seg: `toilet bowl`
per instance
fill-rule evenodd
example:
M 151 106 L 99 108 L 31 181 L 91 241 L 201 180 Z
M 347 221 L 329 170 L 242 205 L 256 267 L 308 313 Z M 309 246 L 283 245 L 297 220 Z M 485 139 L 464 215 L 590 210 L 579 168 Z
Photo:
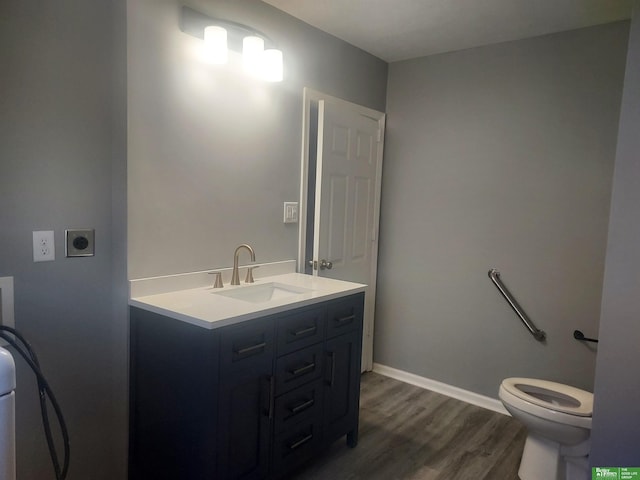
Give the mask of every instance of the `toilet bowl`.
M 577 388 L 559 383 L 536 379 L 515 377 L 504 379 L 499 388 L 499 397 L 508 412 L 527 426 L 528 433 L 518 474 L 521 480 L 570 480 L 587 478 L 593 403 L 593 394 Z

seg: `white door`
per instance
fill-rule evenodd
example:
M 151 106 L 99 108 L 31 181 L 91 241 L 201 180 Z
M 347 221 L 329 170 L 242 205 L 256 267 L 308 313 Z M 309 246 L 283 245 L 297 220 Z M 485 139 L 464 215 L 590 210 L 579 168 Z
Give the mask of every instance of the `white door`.
M 318 104 L 318 136 L 314 226 L 313 259 L 317 264 L 312 272 L 316 275 L 366 284 L 365 301 L 363 352 L 363 370 L 370 370 L 372 366 L 373 332 L 377 254 L 377 241 L 382 154 L 382 131 L 383 113 L 377 119 L 346 104 L 320 100 Z

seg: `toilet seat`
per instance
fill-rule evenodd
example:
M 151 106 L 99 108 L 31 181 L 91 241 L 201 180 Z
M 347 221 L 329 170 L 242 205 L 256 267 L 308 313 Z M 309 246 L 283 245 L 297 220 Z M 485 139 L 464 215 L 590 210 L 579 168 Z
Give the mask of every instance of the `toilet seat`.
M 591 417 L 593 410 L 593 394 L 589 392 L 567 385 L 549 381 L 529 378 L 514 377 L 503 380 L 501 387 L 510 394 L 520 399 L 543 408 L 557 412 L 582 417 Z

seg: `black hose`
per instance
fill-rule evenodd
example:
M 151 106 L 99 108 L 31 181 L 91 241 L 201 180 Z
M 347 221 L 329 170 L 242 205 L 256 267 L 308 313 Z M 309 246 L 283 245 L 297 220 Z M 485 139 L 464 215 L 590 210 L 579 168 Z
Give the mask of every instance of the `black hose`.
M 41 414 L 46 438 L 56 477 L 56 480 L 63 480 L 67 477 L 70 457 L 70 448 L 68 431 L 64 419 L 62 412 L 55 396 L 41 370 L 37 355 L 31 346 L 21 334 L 16 330 L 10 327 L 0 325 L 0 337 L 6 340 L 24 359 L 36 376 L 40 400 Z M 51 429 L 48 414 L 46 402 L 47 395 L 52 405 L 58 421 L 63 439 L 64 451 L 64 458 L 62 470 L 60 467 Z M 26 353 L 17 342 L 3 331 L 9 332 L 17 338 L 25 346 Z
M 39 397 L 42 421 L 48 448 L 51 456 L 55 474 L 57 479 L 63 478 L 61 474 L 60 468 L 56 452 L 55 451 L 55 446 L 50 426 L 50 422 L 46 402 L 46 391 L 39 376 L 36 375 Z M 19 339 L 26 349 L 34 364 L 41 370 L 40 364 L 35 351 L 22 335 L 14 329 L 12 329 L 15 337 Z M 24 352 L 19 353 L 24 357 Z M 9 327 L 5 330 L 10 331 L 10 327 Z M 14 348 L 18 348 L 15 344 Z

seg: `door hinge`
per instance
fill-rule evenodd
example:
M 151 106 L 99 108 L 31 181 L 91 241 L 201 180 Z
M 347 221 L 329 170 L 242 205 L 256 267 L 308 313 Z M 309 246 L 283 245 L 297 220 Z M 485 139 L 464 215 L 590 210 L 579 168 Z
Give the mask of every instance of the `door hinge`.
M 382 140 L 382 129 L 378 128 L 377 131 L 377 142 L 381 142 Z

